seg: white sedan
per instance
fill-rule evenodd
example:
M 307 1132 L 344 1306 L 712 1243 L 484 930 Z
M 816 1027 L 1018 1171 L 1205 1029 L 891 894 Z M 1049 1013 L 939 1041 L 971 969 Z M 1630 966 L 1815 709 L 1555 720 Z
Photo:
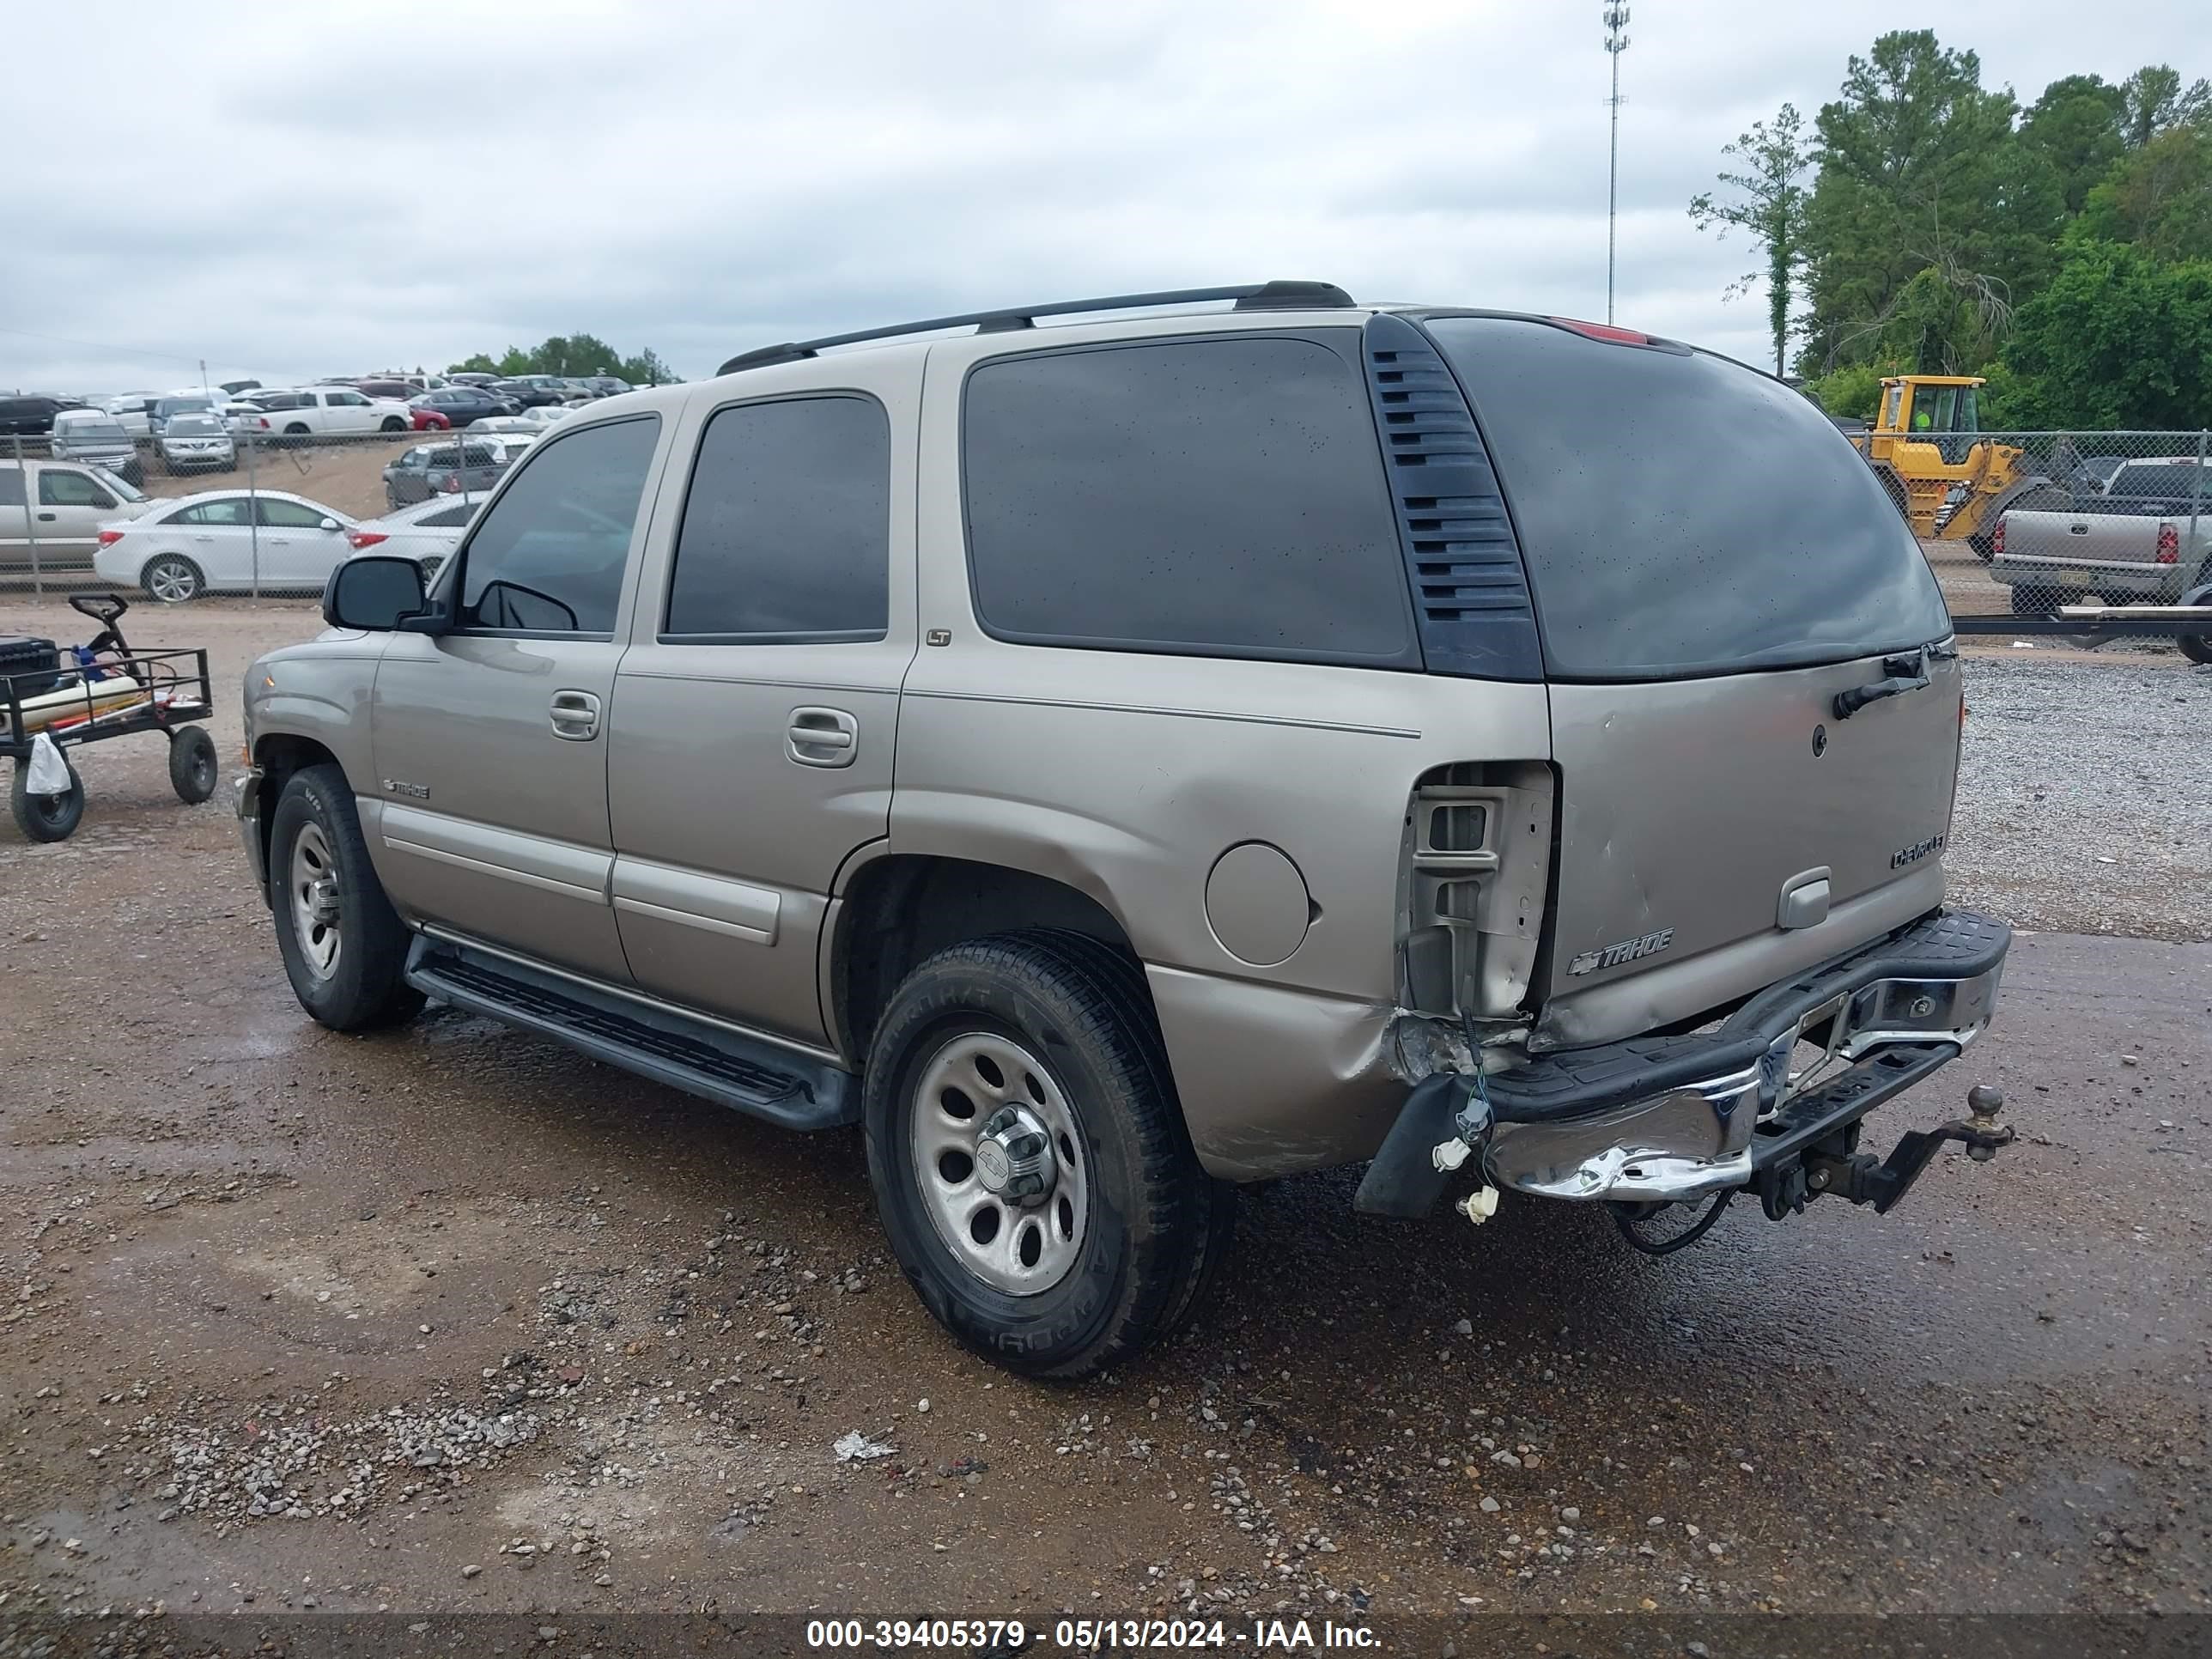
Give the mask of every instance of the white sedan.
M 356 521 L 322 503 L 285 493 L 224 490 L 192 495 L 166 504 L 143 517 L 101 526 L 93 562 L 97 574 L 108 581 L 135 586 L 159 602 L 179 604 L 207 592 L 320 589 L 332 569 L 355 551 L 347 538 Z
M 485 499 L 481 493 L 468 500 L 441 494 L 422 501 L 408 504 L 380 517 L 358 521 L 346 535 L 352 552 L 406 556 L 419 562 L 428 579 L 458 548 L 468 524 Z

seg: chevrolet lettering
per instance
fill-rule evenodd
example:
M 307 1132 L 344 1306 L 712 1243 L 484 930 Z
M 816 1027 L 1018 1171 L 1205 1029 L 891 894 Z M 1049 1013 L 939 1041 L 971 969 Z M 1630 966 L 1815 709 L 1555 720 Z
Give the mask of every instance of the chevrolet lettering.
M 1898 851 L 1891 856 L 1891 868 L 1897 869 L 1913 864 L 1942 849 L 1946 843 L 1946 836 L 1942 834 L 1936 834 Z

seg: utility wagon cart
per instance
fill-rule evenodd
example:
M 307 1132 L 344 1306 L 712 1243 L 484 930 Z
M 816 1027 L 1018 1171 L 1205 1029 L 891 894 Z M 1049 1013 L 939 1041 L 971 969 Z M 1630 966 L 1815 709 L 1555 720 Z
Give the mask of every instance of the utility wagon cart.
M 134 651 L 118 626 L 129 605 L 118 593 L 72 595 L 70 605 L 100 626 L 88 647 L 56 648 L 49 640 L 0 641 L 0 754 L 15 761 L 11 804 L 15 821 L 27 838 L 45 843 L 71 836 L 82 817 L 85 798 L 82 780 L 69 760 L 69 750 L 82 744 L 155 731 L 168 739 L 170 781 L 180 800 L 195 805 L 210 798 L 219 780 L 214 741 L 204 727 L 187 722 L 209 717 L 212 702 L 206 654 L 201 647 Z M 31 787 L 34 750 L 42 735 L 60 751 L 68 787 L 58 793 L 39 793 Z

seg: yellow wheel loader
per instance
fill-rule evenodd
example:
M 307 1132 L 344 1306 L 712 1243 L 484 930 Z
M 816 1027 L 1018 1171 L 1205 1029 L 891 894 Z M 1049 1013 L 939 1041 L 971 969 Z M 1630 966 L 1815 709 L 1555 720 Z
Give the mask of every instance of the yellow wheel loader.
M 2028 466 L 2022 449 L 1978 437 L 1977 391 L 1984 383 L 1979 377 L 1906 375 L 1885 378 L 1875 426 L 1854 439 L 1914 533 L 1923 540 L 1965 540 L 1984 562 L 1992 557 L 1991 538 L 2002 514 L 2010 507 L 2063 509 L 2071 504 L 2071 494 Z

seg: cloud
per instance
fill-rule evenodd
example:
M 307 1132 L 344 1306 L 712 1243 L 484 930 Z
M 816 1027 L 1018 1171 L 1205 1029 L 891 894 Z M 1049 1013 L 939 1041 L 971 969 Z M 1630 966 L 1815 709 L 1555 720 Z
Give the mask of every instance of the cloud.
M 629 351 L 651 344 L 690 375 L 763 342 L 1021 300 L 1297 275 L 1338 280 L 1360 295 L 1604 314 L 1607 62 L 1594 3 L 1165 3 L 735 4 L 537 0 L 526 8 L 415 4 L 193 9 L 84 0 L 10 14 L 16 132 L 44 135 L 15 152 L 11 241 L 0 268 L 1 385 L 90 392 L 241 373 L 274 380 L 446 361 L 582 328 Z M 1814 110 L 1877 33 L 1924 18 L 1908 3 L 1832 9 L 1659 0 L 1638 7 L 1623 77 L 1619 315 L 1754 361 L 1765 355 L 1762 304 L 1719 297 L 1753 258 L 1691 228 L 1686 199 L 1711 182 L 1722 144 L 1786 98 Z M 2121 76 L 2162 42 L 2192 39 L 2193 6 L 2147 0 L 2112 47 L 2054 0 L 1957 0 L 1934 25 L 2027 94 L 2076 69 Z

